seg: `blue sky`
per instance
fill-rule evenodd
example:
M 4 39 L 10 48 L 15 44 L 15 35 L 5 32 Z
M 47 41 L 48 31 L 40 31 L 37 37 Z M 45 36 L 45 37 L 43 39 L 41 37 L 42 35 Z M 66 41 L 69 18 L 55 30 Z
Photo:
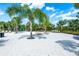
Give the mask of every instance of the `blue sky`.
M 70 3 L 31 3 L 33 4 L 28 3 L 29 7 L 32 8 L 37 8 L 38 7 L 39 8 L 47 14 L 49 18 L 50 22 L 53 22 L 51 23 L 55 24 L 61 19 L 68 19 L 66 20 L 76 19 L 76 16 L 75 18 L 77 11 L 78 13 L 78 10 L 74 8 L 74 4 Z M 11 20 L 7 13 L 6 14 L 6 10 L 10 5 L 11 7 L 12 3 L 0 3 L 0 21 L 5 21 L 6 22 L 10 20 Z M 25 23 L 27 22 L 27 19 L 24 19 L 22 20 L 24 24 Z M 22 3 L 21 5 L 23 5 Z

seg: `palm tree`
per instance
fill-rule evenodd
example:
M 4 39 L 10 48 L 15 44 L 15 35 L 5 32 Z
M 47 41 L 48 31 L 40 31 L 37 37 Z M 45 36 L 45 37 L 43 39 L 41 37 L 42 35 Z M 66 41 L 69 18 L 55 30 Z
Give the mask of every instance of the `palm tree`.
M 11 29 L 12 25 L 11 27 L 11 21 L 8 21 L 8 32 L 13 30 Z
M 75 31 L 73 32 L 79 31 L 79 20 L 77 19 L 73 20 L 70 20 L 68 24 L 68 26 L 70 29 L 70 31 Z
M 46 14 L 39 9 L 38 8 L 34 9 L 30 9 L 26 3 L 23 7 L 22 5 L 21 14 L 20 16 L 24 18 L 28 18 L 29 19 L 30 29 L 30 35 L 29 39 L 33 39 L 32 33 L 32 29 L 34 21 L 35 18 L 39 19 L 39 20 L 41 24 L 44 19 L 42 19 L 47 17 Z
M 16 34 L 18 30 L 16 29 L 20 23 L 21 22 L 21 18 L 18 16 L 21 9 L 22 8 L 18 5 L 13 5 L 9 7 L 8 7 L 6 11 L 12 20 L 11 21 L 11 26 L 12 28 L 10 29 L 15 30 Z
M 66 25 L 66 20 L 59 20 L 59 22 L 57 24 L 58 31 L 61 31 L 59 32 L 63 31 L 63 26 Z
M 7 9 L 7 13 L 11 16 L 20 16 L 22 18 L 28 18 L 30 26 L 30 35 L 29 39 L 33 39 L 32 32 L 32 25 L 34 24 L 32 24 L 35 18 L 38 18 L 42 23 L 43 18 L 47 16 L 45 16 L 45 12 L 44 14 L 40 9 L 30 9 L 28 5 L 26 4 L 22 6 L 12 6 Z
M 24 24 L 20 24 L 19 29 L 21 31 L 25 31 L 26 29 L 26 25 Z
M 34 17 L 33 10 L 29 8 L 27 4 L 26 4 L 23 6 L 22 7 L 20 16 L 24 18 L 28 18 L 30 26 L 30 37 L 27 39 L 34 39 L 34 37 L 32 35 L 32 23 L 34 19 Z
M 12 18 L 15 16 L 17 16 L 21 10 L 21 6 L 16 4 L 13 5 L 7 8 L 6 13 Z
M 44 19 L 42 23 L 43 26 L 44 28 L 45 33 L 48 25 L 48 22 L 44 17 Z
M 46 31 L 46 27 L 49 21 L 48 22 L 48 17 L 47 16 L 43 11 L 38 8 L 36 8 L 34 12 L 36 19 L 40 20 L 39 21 L 39 25 L 44 26 L 43 28 L 45 29 L 45 33 Z
M 0 22 L 0 31 L 2 32 L 4 29 L 4 22 Z
M 51 22 L 47 19 L 44 18 L 43 22 L 42 22 L 45 33 L 47 30 L 52 30 L 54 26 L 53 27 L 53 23 L 52 25 Z
M 19 6 L 21 5 L 16 6 L 18 5 L 14 6 L 8 7 L 8 9 L 6 10 L 10 17 L 14 19 L 17 17 L 15 16 L 19 16 L 23 18 L 28 18 L 29 19 L 30 27 L 30 37 L 28 38 L 33 38 L 32 35 L 32 22 L 34 18 L 33 15 L 32 10 L 28 7 L 29 6 L 25 4 L 24 6 Z M 11 21 L 13 22 L 13 25 L 17 27 L 16 25 L 17 25 L 15 21 L 16 20 Z
M 6 31 L 7 29 L 8 33 L 11 29 L 11 22 L 9 21 L 7 22 L 5 22 L 4 27 Z
M 21 18 L 16 16 L 17 17 L 13 17 L 13 19 L 12 19 L 14 24 L 12 25 L 14 25 L 14 29 L 16 33 L 19 31 L 19 27 L 21 23 Z

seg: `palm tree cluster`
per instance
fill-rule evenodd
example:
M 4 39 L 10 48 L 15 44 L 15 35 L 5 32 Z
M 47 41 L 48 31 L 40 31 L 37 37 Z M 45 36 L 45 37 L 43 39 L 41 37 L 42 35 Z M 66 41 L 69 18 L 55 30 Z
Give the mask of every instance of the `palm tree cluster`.
M 30 38 L 34 38 L 32 36 L 32 31 L 35 30 L 35 31 L 39 29 L 43 29 L 45 31 L 49 30 L 46 28 L 52 28 L 52 24 L 49 22 L 49 18 L 48 17 L 43 11 L 38 8 L 32 8 L 34 9 L 28 8 L 30 7 L 26 4 L 25 4 L 22 6 L 18 4 L 15 5 L 14 3 L 13 5 L 7 8 L 6 12 L 10 17 L 12 20 L 7 22 L 0 22 L 0 31 L 4 30 L 5 32 L 5 30 L 10 31 L 15 31 L 17 33 L 19 31 L 28 29 L 26 30 L 30 30 Z M 25 19 L 23 18 L 28 18 L 29 22 L 26 24 L 20 24 L 22 23 L 22 19 Z M 35 19 L 39 20 L 38 21 L 38 23 L 35 23 Z
M 77 19 L 73 19 L 67 20 L 68 19 L 63 20 L 59 20 L 59 22 L 58 22 L 55 30 L 59 31 L 57 32 L 62 32 L 74 34 L 78 34 L 79 36 L 79 11 L 76 16 Z M 74 5 L 76 9 L 79 9 L 79 3 L 75 3 Z
M 79 23 L 79 19 L 74 19 L 70 20 L 60 20 L 57 24 L 57 30 L 60 32 L 70 31 L 75 32 L 79 32 L 79 25 L 78 27 Z
M 55 27 L 49 20 L 49 17 L 41 10 L 38 8 L 31 8 L 26 4 L 25 4 L 22 6 L 18 4 L 12 4 L 14 5 L 10 6 L 6 9 L 6 13 L 10 16 L 11 20 L 11 21 L 6 22 L 0 21 L 0 31 L 4 31 L 5 33 L 5 31 L 10 32 L 15 31 L 16 34 L 18 31 L 24 31 L 26 30 L 30 31 L 30 37 L 28 38 L 33 38 L 32 33 L 32 31 L 46 31 L 44 32 L 48 31 L 57 30 L 55 31 L 62 32 L 70 33 L 77 32 L 79 35 L 79 25 L 78 27 L 79 23 L 79 13 L 77 13 L 77 17 L 76 15 L 77 19 L 67 20 L 68 19 L 63 20 L 59 20 L 59 21 L 56 25 Z M 22 24 L 22 19 L 27 19 L 28 17 L 29 22 L 25 24 Z M 79 8 L 79 4 L 74 4 L 77 9 Z M 39 21 L 36 23 L 35 20 Z
M 56 30 L 58 30 L 58 32 L 62 32 L 74 34 L 79 34 L 79 13 L 78 11 L 76 18 L 77 16 L 77 19 L 73 19 L 69 20 L 65 19 L 66 20 L 59 20 L 58 24 L 57 22 Z

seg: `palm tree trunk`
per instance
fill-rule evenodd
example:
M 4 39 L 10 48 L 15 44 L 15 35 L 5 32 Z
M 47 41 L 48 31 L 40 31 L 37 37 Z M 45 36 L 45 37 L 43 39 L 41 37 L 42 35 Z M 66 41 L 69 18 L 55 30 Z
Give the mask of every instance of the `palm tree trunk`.
M 13 32 L 15 32 L 15 26 L 13 29 Z
M 30 36 L 32 39 L 32 22 L 30 20 Z
M 1 26 L 1 33 L 3 29 L 2 28 Z
M 16 34 L 18 31 L 18 25 L 16 25 L 16 29 L 15 27 L 16 30 Z
M 45 25 L 45 27 L 45 33 L 47 30 Z
M 27 39 L 34 39 L 34 37 L 32 35 L 32 22 L 33 21 L 29 20 L 30 24 L 30 37 Z
M 8 26 L 7 32 L 9 32 L 9 28 Z

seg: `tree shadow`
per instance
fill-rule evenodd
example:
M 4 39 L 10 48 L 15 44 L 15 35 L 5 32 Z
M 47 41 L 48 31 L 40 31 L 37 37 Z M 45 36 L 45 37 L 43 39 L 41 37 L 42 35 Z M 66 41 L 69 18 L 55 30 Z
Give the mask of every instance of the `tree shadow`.
M 0 38 L 2 38 L 7 37 L 5 36 L 1 37 Z
M 79 35 L 74 35 L 73 37 L 74 39 L 79 40 Z
M 33 34 L 34 39 L 35 38 L 42 39 L 46 39 L 46 37 L 42 34 L 44 33 L 35 33 L 37 34 Z M 29 35 L 21 35 L 23 36 L 19 37 L 19 39 L 26 38 L 27 37 L 28 39 Z
M 6 40 L 0 39 L 0 47 L 6 45 L 4 43 L 8 41 L 9 40 Z
M 44 34 L 49 35 L 47 34 L 51 34 L 48 32 L 44 32 Z
M 21 35 L 23 36 L 19 37 L 19 39 L 26 38 L 30 36 L 28 35 Z
M 39 38 L 37 39 L 46 39 L 46 38 L 43 34 L 39 33 L 32 36 Z
M 79 55 L 79 43 L 73 42 L 75 41 L 67 40 L 60 40 L 55 42 L 58 43 L 62 48 L 63 46 L 64 50 L 68 50 L 67 51 L 75 53 L 78 57 Z

